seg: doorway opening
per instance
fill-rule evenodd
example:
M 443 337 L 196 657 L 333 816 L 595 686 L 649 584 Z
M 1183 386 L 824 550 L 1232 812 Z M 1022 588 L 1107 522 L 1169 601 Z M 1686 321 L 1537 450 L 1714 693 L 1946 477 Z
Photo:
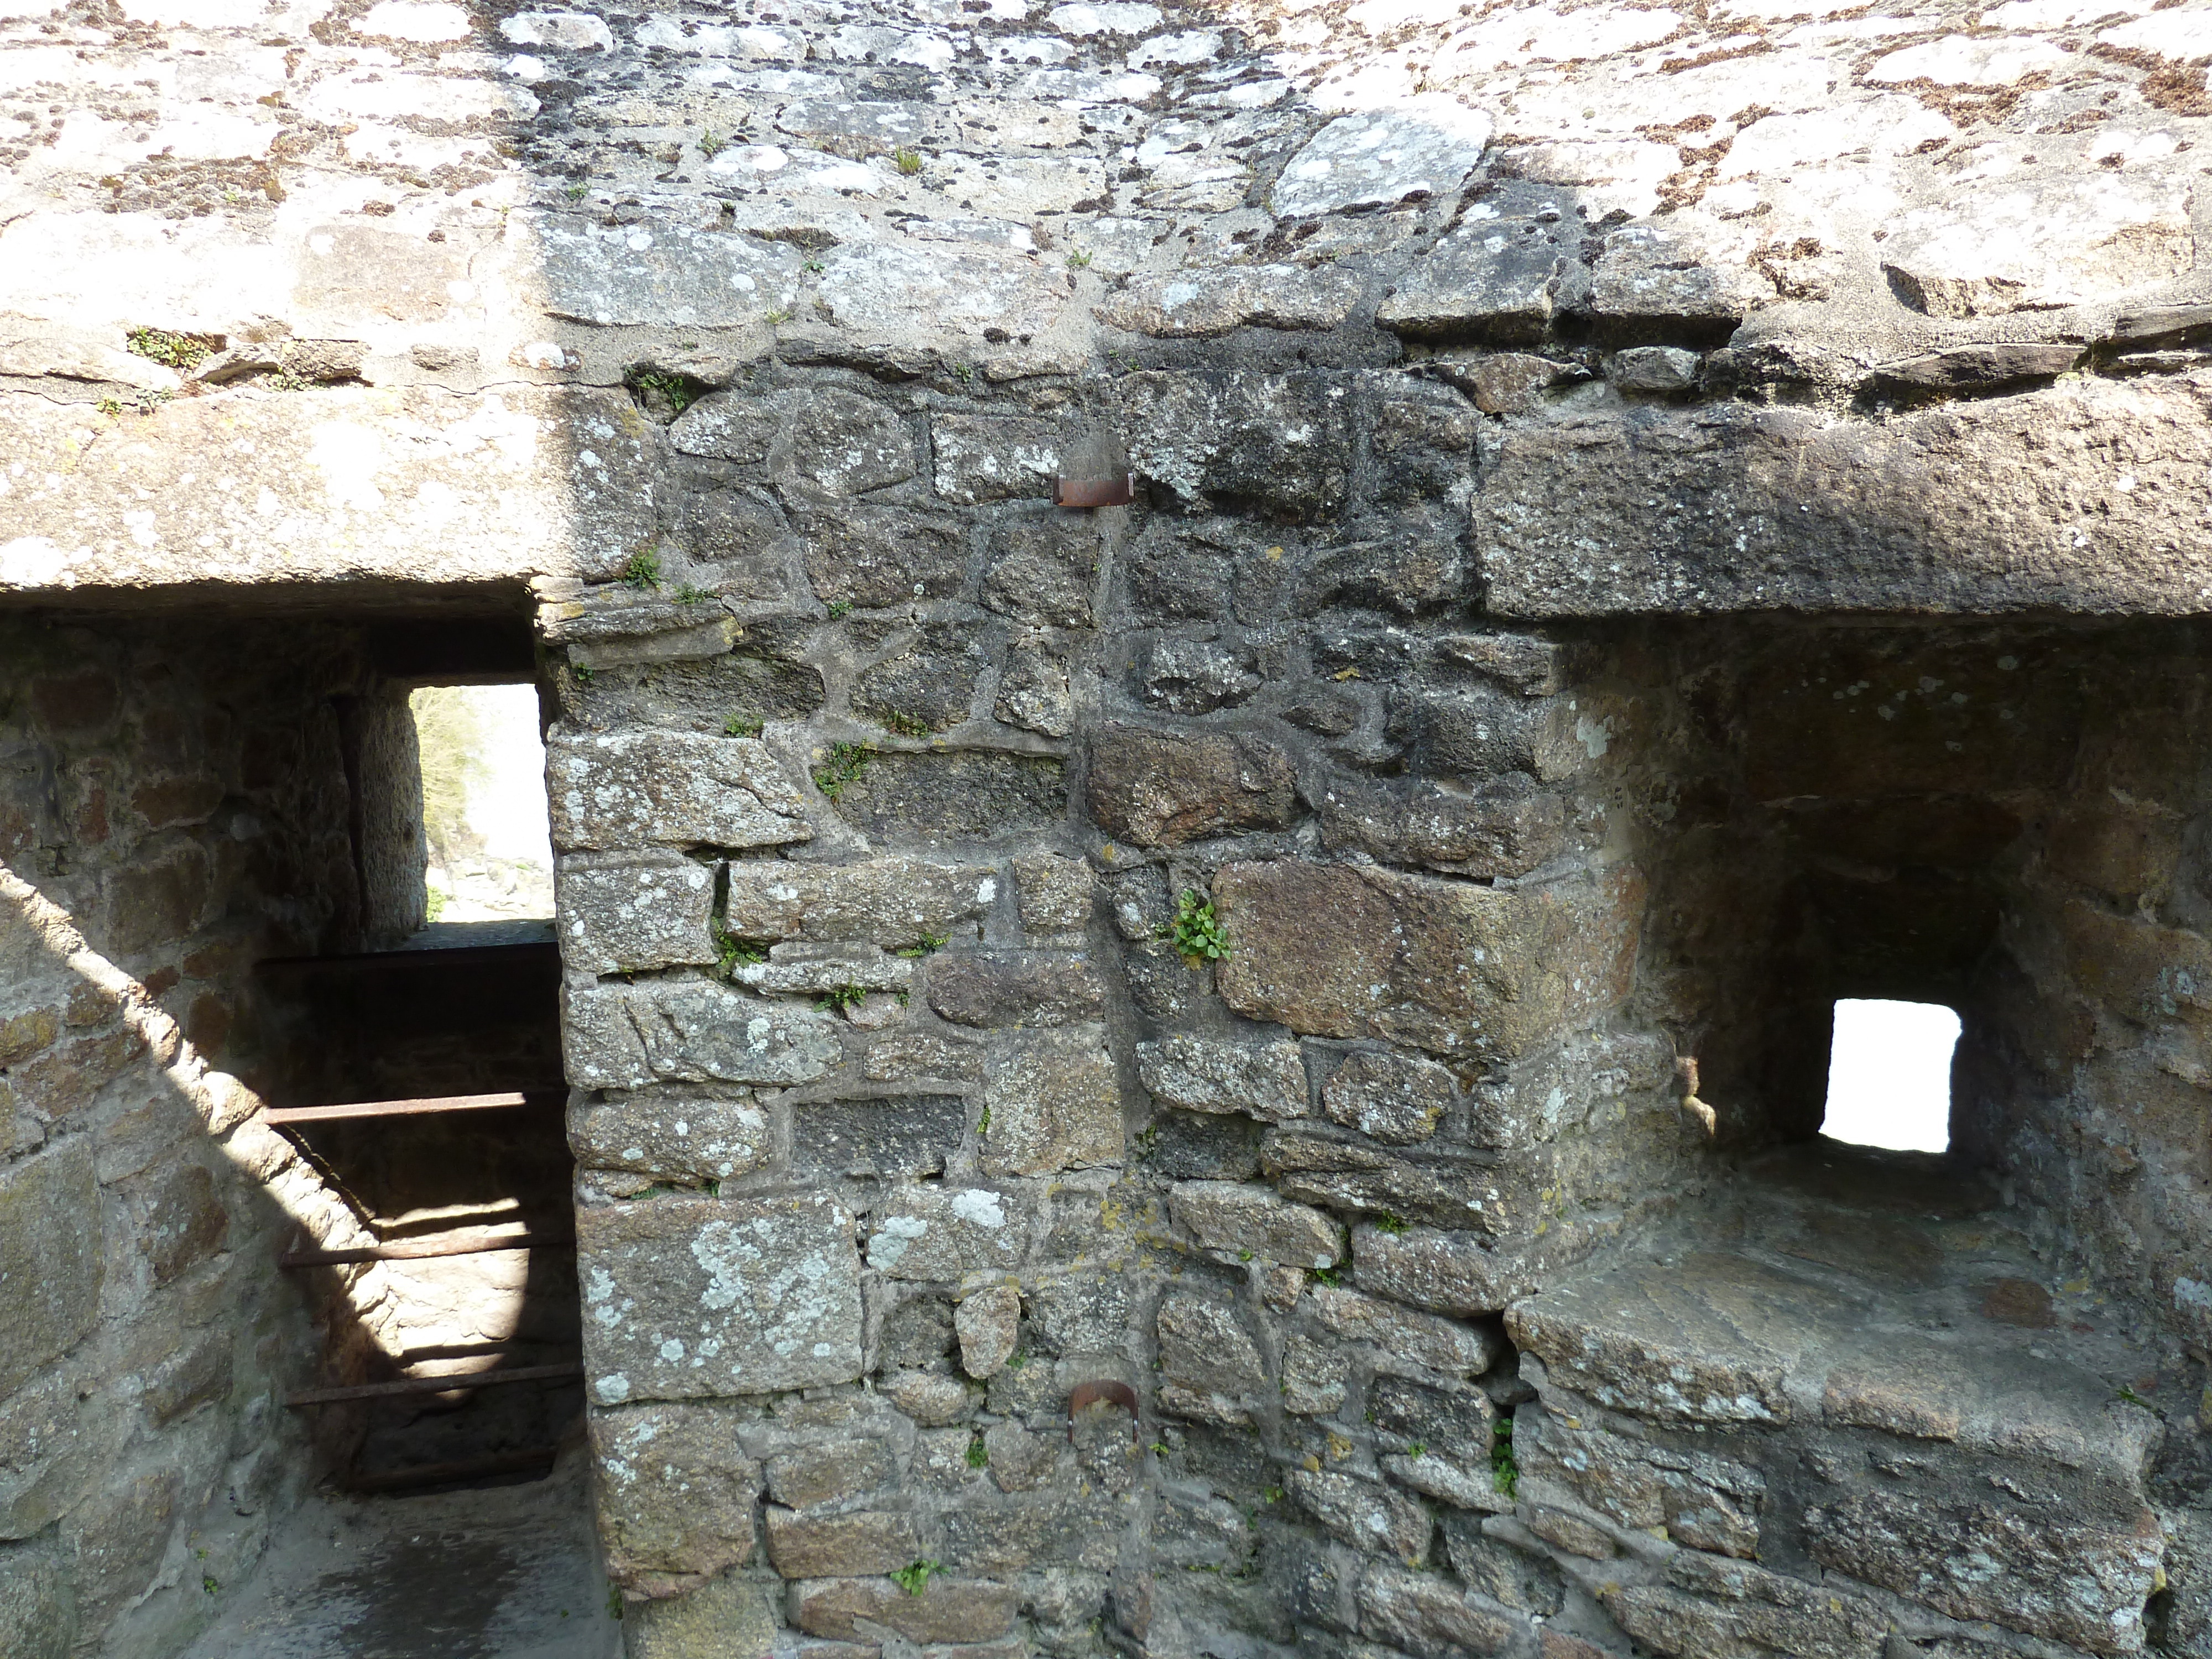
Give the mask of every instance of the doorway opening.
M 1871 999 L 1845 999 L 1835 1002 L 1826 1111 L 1820 1132 L 1830 1139 L 1883 1149 L 1942 1153 L 1950 1147 L 1951 1063 L 1962 1026 L 1957 1012 L 1940 1004 Z
M 416 688 L 409 697 L 421 775 L 427 921 L 434 925 L 550 919 L 553 913 L 551 859 L 544 781 L 545 760 L 536 688 L 529 684 L 432 685 Z

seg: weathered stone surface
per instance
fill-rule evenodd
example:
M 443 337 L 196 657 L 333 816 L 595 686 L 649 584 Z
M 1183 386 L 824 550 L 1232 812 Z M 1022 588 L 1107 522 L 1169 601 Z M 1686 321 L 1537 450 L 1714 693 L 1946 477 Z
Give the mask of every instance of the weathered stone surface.
M 937 494 L 944 500 L 963 506 L 1011 498 L 1050 498 L 1059 468 L 1060 433 L 1051 422 L 1017 417 L 941 414 L 933 417 L 931 425 Z
M 626 1588 L 651 1595 L 665 1589 L 659 1577 L 709 1576 L 750 1561 L 755 1546 L 753 1510 L 761 1489 L 762 1468 L 744 1453 L 736 1437 L 744 1414 L 733 1407 L 715 1403 L 659 1403 L 590 1413 L 589 1426 L 599 1477 L 596 1486 L 600 1535 L 606 1546 L 610 1577 Z
M 1279 1021 L 1306 1035 L 1393 1037 L 1443 1054 L 1516 1053 L 1583 1010 L 1623 995 L 1634 933 L 1618 878 L 1609 889 L 1500 891 L 1386 872 L 1285 860 L 1273 864 L 1227 864 L 1214 881 L 1213 897 L 1231 949 L 1218 969 L 1221 993 L 1231 1007 L 1253 1018 Z
M 1608 378 L 1623 392 L 1670 395 L 1694 390 L 1698 381 L 1702 361 L 1697 353 L 1671 346 L 1633 347 L 1616 353 L 1608 366 Z
M 854 495 L 897 483 L 915 476 L 919 469 L 917 446 L 905 416 L 879 403 L 844 388 L 821 387 L 799 404 L 787 431 L 770 452 L 769 463 L 780 477 L 795 478 L 832 498 Z
M 672 1198 L 580 1209 L 577 1214 L 579 1248 L 585 1262 L 585 1352 L 593 1395 L 599 1402 L 751 1393 L 853 1380 L 860 1372 L 859 1260 L 853 1243 L 853 1217 L 825 1194 L 748 1200 Z
M 1411 1146 L 1429 1139 L 1461 1097 L 1457 1081 L 1449 1069 L 1437 1063 L 1382 1051 L 1358 1051 L 1348 1056 L 1330 1074 L 1322 1091 L 1322 1109 L 1331 1120 L 1381 1141 Z
M 1748 1565 L 1683 1552 L 1672 1559 L 1665 1583 L 1601 1590 L 1599 1599 L 1608 1613 L 1636 1639 L 1674 1659 L 1764 1659 L 1769 1655 L 1802 1656 L 1802 1659 L 1879 1659 L 1887 1622 L 1872 1604 L 1859 1597 L 1800 1583 Z
M 580 1094 L 572 1096 L 568 1109 L 568 1139 L 579 1163 L 585 1167 L 623 1170 L 665 1179 L 693 1182 L 726 1180 L 761 1166 L 771 1154 L 769 1124 L 762 1109 L 739 1091 L 735 1097 L 688 1091 L 618 1094 L 597 1104 Z
M 845 866 L 801 865 L 787 861 L 740 860 L 729 865 L 726 926 L 738 939 L 871 942 L 890 947 L 919 945 L 926 936 L 942 936 L 982 913 L 999 893 L 1000 878 L 990 866 L 945 866 L 896 856 Z
M 624 1609 L 623 1639 L 628 1659 L 712 1659 L 714 1656 L 766 1654 L 776 1636 L 775 1598 L 770 1585 L 727 1574 L 683 1595 L 629 1605 Z
M 1297 265 L 1249 265 L 1141 279 L 1112 295 L 1097 313 L 1110 326 L 1166 338 L 1205 337 L 1247 325 L 1284 330 L 1327 330 L 1342 325 L 1360 297 L 1363 283 L 1352 274 L 1324 267 L 1312 270 Z
M 1040 1175 L 1121 1161 L 1124 1149 L 1119 1085 L 1101 1026 L 1079 1024 L 1056 1030 L 1006 1032 L 994 1037 L 987 1066 L 984 1097 L 989 1123 L 981 1142 L 981 1166 L 992 1175 Z
M 915 1369 L 903 1369 L 892 1371 L 882 1380 L 882 1393 L 896 1409 L 925 1429 L 945 1426 L 969 1416 L 983 1400 L 982 1391 L 971 1389 L 958 1378 L 942 1372 Z
M 1354 1229 L 1353 1252 L 1358 1283 L 1364 1288 L 1418 1307 L 1455 1316 L 1500 1312 L 1539 1287 L 1543 1255 L 1520 1240 L 1493 1241 L 1480 1233 L 1410 1227 L 1400 1234 L 1364 1224 Z
M 1050 737 L 1066 737 L 1073 728 L 1073 710 L 1066 659 L 1053 653 L 1018 651 L 1010 652 L 993 708 L 995 719 Z
M 1612 1407 L 1683 1424 L 1785 1423 L 1794 1411 L 1783 1386 L 1787 1368 L 1802 1347 L 1851 1317 L 1847 1303 L 1814 1283 L 1733 1257 L 1702 1254 L 1688 1256 L 1672 1270 L 1626 1269 L 1517 1305 L 1508 1316 L 1509 1331 L 1521 1346 L 1542 1356 L 1557 1381 Z
M 1458 1654 L 1489 1655 L 1502 1652 L 1518 1632 L 1518 1622 L 1476 1600 L 1469 1592 L 1442 1577 L 1377 1564 L 1362 1574 L 1357 1593 L 1363 1632 L 1423 1659 L 1452 1659 Z
M 777 1571 L 788 1580 L 884 1574 L 909 1565 L 919 1555 L 919 1540 L 912 1518 L 901 1513 L 866 1511 L 830 1516 L 812 1516 L 770 1504 L 764 1512 L 768 1555 Z
M 793 1163 L 798 1169 L 835 1174 L 895 1178 L 940 1174 L 963 1143 L 969 1113 L 963 1096 L 928 1094 L 858 1101 L 806 1103 L 793 1109 Z
M 915 629 L 902 651 L 862 672 L 854 684 L 851 699 L 854 711 L 896 730 L 934 732 L 950 729 L 969 718 L 977 684 L 987 665 L 981 638 L 974 629 L 957 624 L 932 625 Z
M 1345 1289 L 1317 1285 L 1309 1291 L 1304 1305 L 1322 1327 L 1340 1340 L 1370 1343 L 1376 1349 L 1374 1363 L 1380 1371 L 1398 1372 L 1408 1366 L 1449 1376 L 1471 1376 L 1487 1370 L 1499 1356 L 1503 1346 L 1489 1331 L 1415 1311 L 1380 1298 Z
M 1332 1345 L 1315 1341 L 1295 1334 L 1285 1344 L 1282 1358 L 1280 1400 L 1283 1411 L 1294 1414 L 1333 1416 L 1341 1409 L 1348 1395 L 1352 1372 L 1349 1357 Z
M 873 759 L 860 779 L 847 786 L 837 804 L 840 813 L 873 835 L 960 842 L 998 839 L 1057 826 L 1066 815 L 1065 763 L 1057 757 L 994 750 L 954 750 L 927 753 L 886 753 Z
M 544 307 L 550 314 L 594 325 L 728 327 L 754 323 L 794 301 L 799 258 L 796 249 L 750 238 L 666 223 L 642 235 L 634 228 L 603 226 L 580 216 L 526 213 L 514 216 L 514 229 L 531 237 L 538 251 L 544 286 Z
M 8 1654 L 25 1659 L 66 1659 L 74 1649 L 77 1628 L 65 1559 L 58 1538 L 49 1537 L 29 1542 L 0 1545 L 0 1640 Z
M 1286 165 L 1269 195 L 1269 206 L 1280 217 L 1332 213 L 1442 195 L 1455 189 L 1479 161 L 1493 129 L 1490 116 L 1447 99 L 1415 99 L 1396 108 L 1340 117 L 1322 128 Z
M 981 599 L 987 608 L 1024 623 L 1065 628 L 1086 628 L 1092 624 L 1101 548 L 1097 529 L 1085 513 L 1059 511 L 1016 517 L 1006 522 L 996 538 L 993 558 L 981 583 Z
M 1032 933 L 1060 933 L 1085 928 L 1092 915 L 1097 885 L 1096 878 L 1088 862 L 1047 852 L 1017 856 L 1012 861 L 1017 889 L 1018 907 L 1023 927 Z
M 1483 204 L 1415 264 L 1377 311 L 1377 322 L 1408 336 L 1437 338 L 1473 338 L 1510 344 L 1540 339 L 1561 298 L 1579 298 L 1573 287 L 1583 226 L 1570 205 L 1516 199 L 1504 210 Z
M 854 1438 L 824 1442 L 781 1453 L 768 1459 L 764 1469 L 769 1493 L 775 1502 L 799 1510 L 836 1504 L 885 1486 L 896 1477 L 896 1464 L 884 1442 L 872 1438 Z
M 575 971 L 596 975 L 684 964 L 711 964 L 717 957 L 708 924 L 714 897 L 714 873 L 711 866 L 677 857 L 647 856 L 582 864 L 572 856 L 556 866 L 556 906 L 562 919 L 558 931 L 565 966 Z
M 1631 1528 L 1664 1528 L 1668 1536 L 1692 1547 L 1747 1559 L 1756 1554 L 1765 1480 L 1756 1470 L 1731 1460 L 1644 1442 L 1547 1417 L 1540 1435 L 1516 1442 L 1516 1459 L 1523 1475 L 1547 1488 L 1556 1482 L 1578 1503 Z
M 1160 1303 L 1157 1325 L 1161 1371 L 1161 1407 L 1176 1414 L 1218 1423 L 1249 1423 L 1268 1384 L 1256 1345 L 1233 1313 L 1199 1297 L 1172 1293 Z
M 869 1639 L 861 1625 L 884 1626 L 914 1642 L 965 1644 L 994 1641 L 1011 1631 L 1018 1600 L 1012 1587 L 933 1574 L 916 1595 L 883 1579 L 842 1579 L 795 1583 L 790 1589 L 789 1605 L 791 1621 L 810 1634 L 846 1642 Z
M 1054 1027 L 1097 1020 L 1103 1012 L 1103 988 L 1088 957 L 1027 951 L 941 954 L 931 959 L 927 975 L 927 993 L 930 1008 L 947 1021 L 975 1027 L 1008 1026 Z
M 750 990 L 773 994 L 815 994 L 856 987 L 871 991 L 902 991 L 911 985 L 915 969 L 910 959 L 886 955 L 880 946 L 868 944 L 818 944 L 805 941 L 781 941 L 769 946 L 767 961 L 738 961 L 729 971 L 730 981 Z
M 962 1368 L 971 1376 L 986 1380 L 996 1373 L 1013 1353 L 1018 1337 L 1021 1308 L 1020 1292 L 1012 1285 L 1000 1285 L 981 1289 L 965 1298 L 956 1310 L 954 1322 L 960 1346 Z
M 2132 1525 L 2072 1519 L 1984 1502 L 1935 1503 L 1920 1495 L 1877 1492 L 1856 1494 L 1807 1512 L 1808 1547 L 1820 1564 L 1962 1619 L 1983 1620 L 2101 1654 L 2134 1653 L 2142 1646 L 2142 1609 L 2158 1580 L 2165 1542 L 2154 1516 L 2145 1510 Z
M 1422 1161 L 1323 1133 L 1278 1132 L 1263 1144 L 1263 1166 L 1286 1194 L 1336 1208 L 1372 1212 L 1397 1224 L 1412 1219 L 1442 1228 L 1471 1227 L 1493 1236 L 1524 1231 L 1535 1226 L 1541 1216 L 1527 1180 L 1502 1176 L 1496 1169 L 1452 1161 Z
M 562 849 L 628 848 L 654 842 L 738 848 L 791 843 L 811 838 L 802 798 L 765 747 L 757 741 L 670 731 L 611 734 L 556 734 L 548 750 L 548 787 L 555 845 Z
M 0 1171 L 0 1395 L 10 1392 L 88 1334 L 95 1324 L 105 1264 L 93 1152 L 89 1139 L 78 1138 L 33 1155 Z
M 1110 722 L 1102 729 L 1092 748 L 1089 788 L 1092 813 L 1102 828 L 1141 846 L 1176 846 L 1203 837 L 1244 830 L 1277 828 L 1290 823 L 1295 811 L 1295 781 L 1287 757 L 1276 746 L 1235 733 L 1167 732 Z
M 625 1089 L 663 1082 L 725 1082 L 792 1085 L 819 1077 L 842 1056 L 835 1018 L 811 1009 L 759 999 L 711 981 L 674 980 L 568 988 L 564 994 L 562 1033 L 568 1078 L 579 1088 Z
M 1265 1187 L 1211 1181 L 1179 1182 L 1170 1191 L 1170 1212 L 1176 1224 L 1186 1231 L 1200 1249 L 1233 1253 L 1242 1260 L 1260 1259 L 1316 1269 L 1332 1268 L 1342 1258 L 1344 1245 L 1340 1226 L 1325 1214 L 1305 1206 L 1285 1201 Z
M 1350 485 L 1351 386 L 1342 377 L 1317 372 L 1276 376 L 1237 372 L 1140 371 L 1122 380 L 1127 447 L 1133 470 L 1173 493 L 1187 509 L 1213 504 L 1243 506 L 1298 520 L 1334 518 L 1345 506 Z
M 1340 1472 L 1293 1469 L 1285 1482 L 1303 1509 L 1331 1534 L 1354 1548 L 1414 1567 L 1425 1559 L 1432 1522 L 1428 1512 L 1419 1503 L 1384 1486 Z
M 1265 1121 L 1279 1122 L 1307 1115 L 1308 1085 L 1298 1046 L 1290 1042 L 1253 1043 L 1180 1035 L 1136 1046 L 1139 1079 L 1158 1103 L 1208 1114 L 1240 1113 Z
M 1025 1260 L 1029 1249 L 1030 1215 L 1011 1194 L 988 1188 L 947 1189 L 913 1185 L 902 1188 L 881 1206 L 867 1243 L 868 1264 L 897 1279 L 956 1280 L 972 1270 L 1018 1268 Z
M 794 524 L 803 540 L 803 559 L 808 581 L 824 605 L 890 605 L 918 599 L 950 597 L 959 589 L 967 560 L 960 525 L 949 519 L 863 503 L 824 502 L 795 516 Z
M 1492 611 L 1506 617 L 1744 609 L 2001 611 L 2185 611 L 2212 558 L 2204 526 L 2171 507 L 2207 417 L 2199 406 L 2156 382 L 2083 380 L 1990 403 L 1948 404 L 1875 427 L 1824 425 L 1792 410 L 1650 409 L 1616 424 L 1571 422 L 1509 433 L 1476 500 L 1476 535 Z M 2130 451 L 2128 509 L 2085 531 L 2077 503 L 2110 497 L 2106 445 L 2123 433 Z M 1644 502 L 1702 502 L 1696 516 L 1646 508 Z M 1608 486 L 1595 495 L 1583 481 L 1602 473 Z
M 942 1516 L 947 1565 L 972 1572 L 1004 1576 L 1058 1565 L 1102 1572 L 1114 1565 L 1117 1543 L 1129 1518 L 1126 1503 L 1097 1493 L 1066 1498 L 1048 1494 L 1004 1498 L 994 1504 L 983 1498 L 970 1498 Z

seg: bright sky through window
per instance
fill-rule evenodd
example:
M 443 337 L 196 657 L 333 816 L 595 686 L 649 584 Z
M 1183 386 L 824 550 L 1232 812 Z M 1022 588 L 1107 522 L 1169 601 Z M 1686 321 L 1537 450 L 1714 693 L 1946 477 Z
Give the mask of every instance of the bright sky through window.
M 1838 1140 L 1889 1149 L 1943 1152 L 1948 1146 L 1951 1059 L 1961 1027 L 1956 1012 L 1939 1005 L 1886 1000 L 1849 1000 L 1836 1003 L 1824 1134 Z

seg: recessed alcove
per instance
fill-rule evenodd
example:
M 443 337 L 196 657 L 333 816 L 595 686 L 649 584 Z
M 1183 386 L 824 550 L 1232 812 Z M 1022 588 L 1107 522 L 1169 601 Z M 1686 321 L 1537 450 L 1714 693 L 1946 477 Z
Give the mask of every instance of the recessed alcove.
M 2207 1165 L 2202 1030 L 2204 933 L 2212 912 L 2203 852 L 2212 781 L 2195 732 L 2212 690 L 2204 629 L 2197 623 L 1773 618 L 1641 625 L 1592 642 L 1583 719 L 1609 720 L 1620 781 L 1615 827 L 1652 883 L 1638 979 L 1640 1011 L 1698 1063 L 1698 1096 L 1714 1109 L 1713 1150 L 1730 1164 L 1807 1141 L 1874 1142 L 1829 1122 L 1839 1004 L 1917 1004 L 1956 1016 L 1956 1049 L 1946 1056 L 1933 1030 L 1922 1040 L 1923 1094 L 1948 1079 L 1948 1137 L 1926 1129 L 1909 1141 L 1954 1172 L 1992 1180 L 2039 1245 L 2094 1265 L 2101 1281 L 2188 1324 L 2172 1287 L 2204 1255 L 2203 1213 L 2158 1196 L 2172 1178 L 2202 1182 Z

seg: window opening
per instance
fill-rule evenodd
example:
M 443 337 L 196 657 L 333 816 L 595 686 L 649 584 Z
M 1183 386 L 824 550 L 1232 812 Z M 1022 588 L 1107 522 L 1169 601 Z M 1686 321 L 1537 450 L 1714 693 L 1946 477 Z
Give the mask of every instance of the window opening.
M 409 698 L 420 753 L 428 921 L 459 922 L 551 917 L 553 911 L 551 858 L 537 691 L 531 684 L 429 686 L 416 690 Z
M 1951 1060 L 1961 1027 L 1957 1012 L 1941 1005 L 1879 1000 L 1839 1000 L 1835 1005 L 1827 1097 L 1822 1133 L 1834 1139 L 1886 1149 L 1942 1152 L 1948 1148 Z

